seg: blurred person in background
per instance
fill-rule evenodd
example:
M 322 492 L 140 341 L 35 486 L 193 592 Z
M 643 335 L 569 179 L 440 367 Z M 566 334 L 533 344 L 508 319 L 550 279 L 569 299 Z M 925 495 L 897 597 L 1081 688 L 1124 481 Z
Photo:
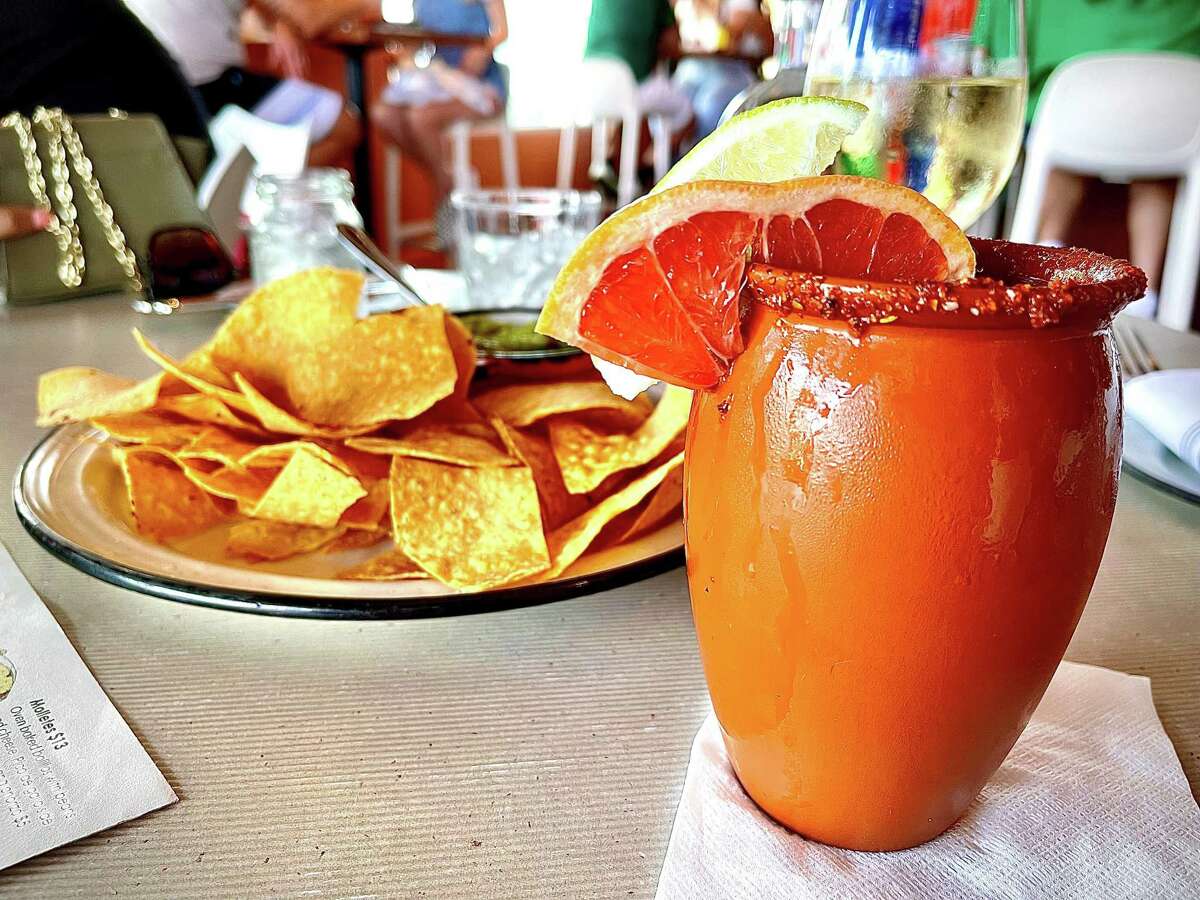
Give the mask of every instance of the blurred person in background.
M 69 114 L 102 114 L 113 108 L 132 113 L 157 115 L 172 136 L 207 140 L 204 112 L 173 59 L 120 0 L 3 0 L 0 9 L 0 116 L 14 111 L 30 116 L 36 106 L 59 107 Z
M 638 86 L 639 104 L 643 115 L 661 115 L 667 119 L 672 133 L 679 133 L 690 126 L 692 118 L 691 104 L 685 92 L 671 82 L 667 69 L 680 55 L 680 36 L 670 0 L 592 0 L 583 59 L 615 59 L 627 64 Z
M 1200 0 L 1028 0 L 1028 44 L 1030 96 L 1026 114 L 1031 122 L 1044 85 L 1055 67 L 1073 57 L 1087 52 L 1168 51 L 1200 55 Z M 1154 316 L 1171 218 L 1175 186 L 1171 180 L 1130 182 L 1127 218 L 1131 261 L 1146 272 L 1149 285 L 1146 297 L 1130 305 L 1126 311 L 1149 317 Z M 1087 182 L 1082 175 L 1055 169 L 1047 181 L 1039 233 L 1039 243 L 1062 246 L 1085 194 Z M 1103 114 L 1104 97 L 1096 97 L 1097 114 Z
M 639 111 L 645 117 L 660 116 L 665 119 L 674 145 L 680 143 L 691 133 L 693 118 L 691 103 L 686 92 L 671 80 L 668 67 L 679 58 L 681 42 L 671 0 L 591 0 L 584 60 L 614 59 L 627 65 L 637 85 Z M 610 174 L 603 177 L 601 187 L 615 195 L 615 177 Z M 591 85 L 593 93 L 604 91 L 604 85 Z
M 177 61 L 186 78 L 200 96 L 209 118 L 216 115 L 225 105 L 236 105 L 276 124 L 294 125 L 307 120 L 310 124 L 309 164 L 316 166 L 329 165 L 345 157 L 361 141 L 361 126 L 356 111 L 346 105 L 339 93 L 303 80 L 308 65 L 303 42 L 319 35 L 339 21 L 364 9 L 364 0 L 339 0 L 330 3 L 313 0 L 124 0 Z M 257 17 L 270 35 L 270 58 L 287 76 L 282 79 L 246 71 L 246 50 L 241 38 L 242 18 L 247 12 Z
M 676 69 L 673 80 L 689 97 L 695 120 L 693 142 L 698 142 L 714 130 L 732 99 L 758 81 L 758 69 L 773 49 L 773 34 L 769 19 L 758 0 L 676 0 L 675 9 L 683 42 L 683 56 Z
M 431 60 L 408 55 L 400 56 L 379 101 L 370 109 L 371 121 L 407 155 L 428 171 L 433 183 L 438 239 L 449 245 L 450 211 L 446 199 L 452 187 L 450 160 L 443 146 L 444 132 L 459 121 L 474 121 L 498 116 L 504 109 L 507 91 L 503 75 L 492 51 L 508 38 L 508 24 L 503 0 L 414 0 L 414 24 L 431 32 L 482 38 L 479 42 L 463 46 L 437 46 Z
M 103 114 L 114 108 L 133 114 L 156 114 L 170 135 L 206 141 L 205 115 L 174 61 L 134 16 L 117 0 L 3 0 L 0 33 L 0 117 L 14 111 L 30 117 L 37 106 L 60 108 L 70 115 Z M 0 205 L 0 241 L 13 240 L 45 230 L 51 223 L 51 210 L 31 205 Z

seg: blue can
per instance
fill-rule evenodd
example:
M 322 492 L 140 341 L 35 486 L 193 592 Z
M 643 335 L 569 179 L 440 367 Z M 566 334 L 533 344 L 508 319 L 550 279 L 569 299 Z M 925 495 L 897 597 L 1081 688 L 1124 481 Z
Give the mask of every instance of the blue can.
M 852 43 L 857 58 L 869 57 L 882 52 L 890 54 L 917 54 L 925 0 L 851 0 L 849 21 L 850 21 Z

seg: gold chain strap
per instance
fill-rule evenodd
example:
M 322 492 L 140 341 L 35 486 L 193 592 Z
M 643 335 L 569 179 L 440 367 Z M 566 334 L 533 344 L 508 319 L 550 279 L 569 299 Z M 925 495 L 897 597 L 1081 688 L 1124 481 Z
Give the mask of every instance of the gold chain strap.
M 143 285 L 135 255 L 130 248 L 124 233 L 115 220 L 114 212 L 105 197 L 91 161 L 87 155 L 77 131 L 67 116 L 59 109 L 49 110 L 40 110 L 48 120 L 54 122 L 60 139 L 65 143 L 73 167 L 83 186 L 83 190 L 101 224 L 106 238 L 122 270 L 136 291 L 142 291 Z
M 0 118 L 0 127 L 12 129 L 16 134 L 30 191 L 37 205 L 52 210 L 51 220 L 47 229 L 55 239 L 59 256 L 58 277 L 66 288 L 76 288 L 81 284 L 85 266 L 71 187 L 68 178 L 58 176 L 62 173 L 51 174 L 56 181 L 55 196 L 60 202 L 60 209 L 55 210 L 49 197 L 31 121 L 15 112 Z M 64 163 L 60 172 L 66 172 Z
M 86 270 L 67 162 L 68 158 L 100 223 L 106 239 L 131 286 L 140 293 L 144 288 L 136 258 L 105 197 L 91 161 L 74 126 L 62 110 L 37 107 L 32 122 L 13 112 L 0 120 L 0 127 L 9 127 L 16 131 L 31 192 L 40 205 L 51 207 L 32 129 L 33 122 L 44 128 L 48 136 L 47 152 L 50 159 L 51 178 L 55 184 L 55 197 L 59 201 L 50 227 L 59 249 L 59 277 L 65 287 L 78 287 Z

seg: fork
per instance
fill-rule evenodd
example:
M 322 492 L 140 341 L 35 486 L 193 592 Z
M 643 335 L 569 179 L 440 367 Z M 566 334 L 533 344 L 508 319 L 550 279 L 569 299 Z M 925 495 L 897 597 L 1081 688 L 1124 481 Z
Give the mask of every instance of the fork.
M 1133 327 L 1119 321 L 1113 324 L 1113 334 L 1118 350 L 1122 371 L 1126 379 L 1160 370 L 1160 366 L 1143 339 Z

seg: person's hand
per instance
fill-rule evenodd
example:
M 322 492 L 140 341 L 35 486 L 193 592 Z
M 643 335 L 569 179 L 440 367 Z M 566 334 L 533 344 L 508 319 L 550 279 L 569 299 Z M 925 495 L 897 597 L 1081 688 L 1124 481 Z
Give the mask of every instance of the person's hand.
M 6 206 L 0 205 L 0 240 L 18 238 L 44 230 L 49 226 L 51 219 L 51 212 L 43 207 L 33 206 Z
M 269 61 L 279 68 L 287 77 L 300 79 L 305 76 L 308 66 L 307 54 L 302 37 L 285 21 L 280 19 L 275 22 L 272 31 L 272 40 L 269 53 Z

